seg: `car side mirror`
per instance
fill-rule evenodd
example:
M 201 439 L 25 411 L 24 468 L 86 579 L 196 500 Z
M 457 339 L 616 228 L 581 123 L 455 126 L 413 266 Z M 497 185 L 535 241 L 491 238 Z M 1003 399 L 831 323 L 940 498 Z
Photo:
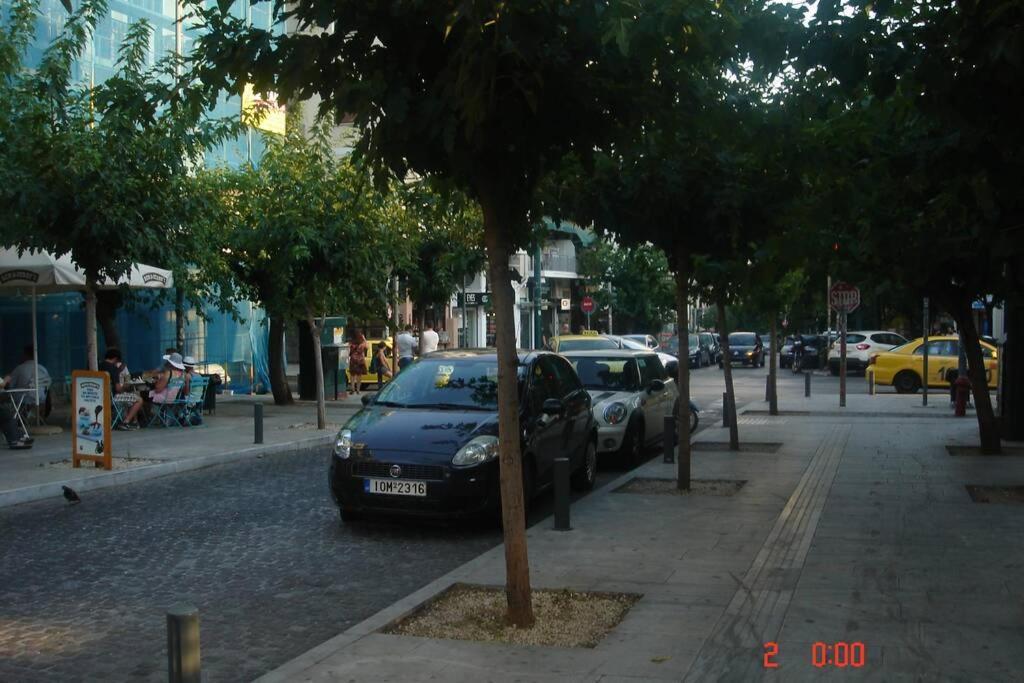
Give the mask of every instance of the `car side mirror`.
M 678 375 L 678 362 L 674 361 L 670 361 L 672 362 L 667 363 L 665 367 L 667 373 L 674 377 Z
M 559 399 L 549 398 L 543 402 L 541 412 L 547 415 L 560 415 L 564 409 L 562 403 Z
M 367 406 L 371 404 L 374 400 L 376 396 L 376 392 L 372 393 L 364 394 L 361 397 L 361 401 L 363 406 Z
M 666 386 L 665 382 L 660 379 L 653 379 L 650 384 L 648 388 L 648 392 L 651 393 L 664 390 Z

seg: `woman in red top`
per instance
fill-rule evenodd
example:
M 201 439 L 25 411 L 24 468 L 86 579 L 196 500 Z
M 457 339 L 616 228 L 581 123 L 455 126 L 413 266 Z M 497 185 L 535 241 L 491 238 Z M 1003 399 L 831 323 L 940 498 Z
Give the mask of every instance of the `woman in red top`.
M 363 376 L 367 373 L 366 357 L 368 352 L 368 345 L 364 336 L 359 329 L 354 329 L 349 344 L 349 361 L 348 363 L 349 375 L 353 385 L 353 394 L 360 394 Z

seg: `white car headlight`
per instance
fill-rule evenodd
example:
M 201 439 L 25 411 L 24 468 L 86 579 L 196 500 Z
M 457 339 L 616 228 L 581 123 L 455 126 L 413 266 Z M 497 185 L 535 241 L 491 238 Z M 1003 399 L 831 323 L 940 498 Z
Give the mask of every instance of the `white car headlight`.
M 746 356 L 750 357 L 755 353 L 752 351 L 748 351 L 747 353 L 746 351 Z
M 603 416 L 605 422 L 612 425 L 617 424 L 625 419 L 628 412 L 626 406 L 620 402 L 615 402 L 610 404 L 604 409 Z
M 458 451 L 451 461 L 454 466 L 470 466 L 480 464 L 496 458 L 498 454 L 498 437 L 490 435 L 474 437 Z
M 349 458 L 352 444 L 352 435 L 350 429 L 341 429 L 337 435 L 334 447 L 334 455 L 342 459 L 346 459 Z

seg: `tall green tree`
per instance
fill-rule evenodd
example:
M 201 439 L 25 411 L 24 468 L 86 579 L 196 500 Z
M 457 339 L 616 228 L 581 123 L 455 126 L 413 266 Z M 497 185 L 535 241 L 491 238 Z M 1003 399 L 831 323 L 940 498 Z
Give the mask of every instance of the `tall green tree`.
M 987 295 L 1018 302 L 1024 204 L 1017 179 L 1024 174 L 1024 134 L 1019 123 L 1024 117 L 1024 46 L 1024 6 L 1011 0 L 969 2 L 907 0 L 873 3 L 859 1 L 848 3 L 852 11 L 841 12 L 837 2 L 820 3 L 801 71 L 807 86 L 821 96 L 821 122 L 815 129 L 834 161 L 823 170 L 822 186 L 847 188 L 844 196 L 822 190 L 822 213 L 830 209 L 843 248 L 839 268 L 865 269 L 906 289 L 934 299 L 957 320 L 967 356 L 983 452 L 1000 452 L 999 432 L 987 387 L 978 334 L 970 311 L 973 302 Z M 1019 375 L 1015 387 L 1008 381 L 1010 412 L 1021 418 Z M 1010 369 L 1022 335 L 1009 334 L 1007 353 Z
M 355 317 L 383 317 L 387 304 L 388 281 L 394 266 L 395 252 L 382 248 L 390 237 L 387 202 L 396 200 L 377 189 L 367 169 L 348 158 L 337 158 L 330 144 L 325 125 L 308 132 L 301 126 L 301 111 L 296 109 L 290 115 L 286 136 L 267 136 L 267 149 L 258 166 L 246 166 L 236 170 L 223 168 L 199 171 L 196 176 L 197 193 L 205 195 L 220 211 L 202 210 L 196 218 L 213 217 L 204 224 L 210 239 L 218 242 L 217 262 L 205 264 L 235 295 L 259 302 L 282 330 L 291 321 L 305 322 L 312 335 L 317 387 L 318 429 L 326 428 L 326 419 L 320 343 L 322 321 L 326 314 L 343 311 Z M 282 387 L 283 366 L 274 366 L 270 375 L 276 403 L 292 401 L 286 379 Z M 280 364 L 283 355 L 271 344 L 271 362 Z
M 620 332 L 658 333 L 670 318 L 674 307 L 673 285 L 668 275 L 668 261 L 663 252 L 652 245 L 619 246 L 610 241 L 603 240 L 582 251 L 579 257 L 579 272 L 598 288 L 592 294 L 599 310 L 613 310 L 615 329 Z
M 21 249 L 39 249 L 58 255 L 69 254 L 86 275 L 86 353 L 90 369 L 97 367 L 96 287 L 104 278 L 118 279 L 128 274 L 133 263 L 146 261 L 182 272 L 187 266 L 187 253 L 179 245 L 191 242 L 182 214 L 184 185 L 190 168 L 201 161 L 206 147 L 234 131 L 230 124 L 207 118 L 210 104 L 206 90 L 175 78 L 178 60 L 173 55 L 149 66 L 151 27 L 143 20 L 130 26 L 119 51 L 114 75 L 95 87 L 73 82 L 72 67 L 108 9 L 104 0 L 85 0 L 69 17 L 62 30 L 44 52 L 38 68 L 26 69 L 22 60 L 35 32 L 36 1 L 16 0 L 8 6 L 8 19 L 0 24 L 0 206 L 0 243 Z
M 219 8 L 202 10 L 205 35 L 198 40 L 199 75 L 208 85 L 240 90 L 245 80 L 280 93 L 289 101 L 319 95 L 323 112 L 352 115 L 364 133 L 357 150 L 379 167 L 387 167 L 404 179 L 409 172 L 445 178 L 480 204 L 493 294 L 498 360 L 499 452 L 510 622 L 523 627 L 533 622 L 524 519 L 513 300 L 508 264 L 509 256 L 529 239 L 529 213 L 540 177 L 571 150 L 591 150 L 606 138 L 614 121 L 634 113 L 636 89 L 651 70 L 640 58 L 656 41 L 629 40 L 632 26 L 651 32 L 662 31 L 665 3 L 648 0 L 589 3 L 555 0 L 521 3 L 488 1 L 399 3 L 361 0 L 301 0 L 275 4 L 276 18 L 301 26 L 304 32 L 279 35 L 253 29 Z M 687 21 L 680 13 L 669 41 L 684 41 Z

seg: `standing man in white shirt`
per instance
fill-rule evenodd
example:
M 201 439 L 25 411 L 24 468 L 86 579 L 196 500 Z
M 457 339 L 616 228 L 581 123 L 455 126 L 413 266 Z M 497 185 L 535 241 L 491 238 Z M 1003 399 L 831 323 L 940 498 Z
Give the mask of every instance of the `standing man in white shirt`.
M 439 335 L 435 332 L 431 323 L 426 323 L 420 339 L 420 355 L 425 355 L 437 350 L 439 342 Z
M 413 360 L 414 349 L 417 343 L 416 339 L 412 333 L 412 326 L 407 324 L 402 332 L 398 334 L 396 341 L 398 357 L 399 372 L 409 365 Z

